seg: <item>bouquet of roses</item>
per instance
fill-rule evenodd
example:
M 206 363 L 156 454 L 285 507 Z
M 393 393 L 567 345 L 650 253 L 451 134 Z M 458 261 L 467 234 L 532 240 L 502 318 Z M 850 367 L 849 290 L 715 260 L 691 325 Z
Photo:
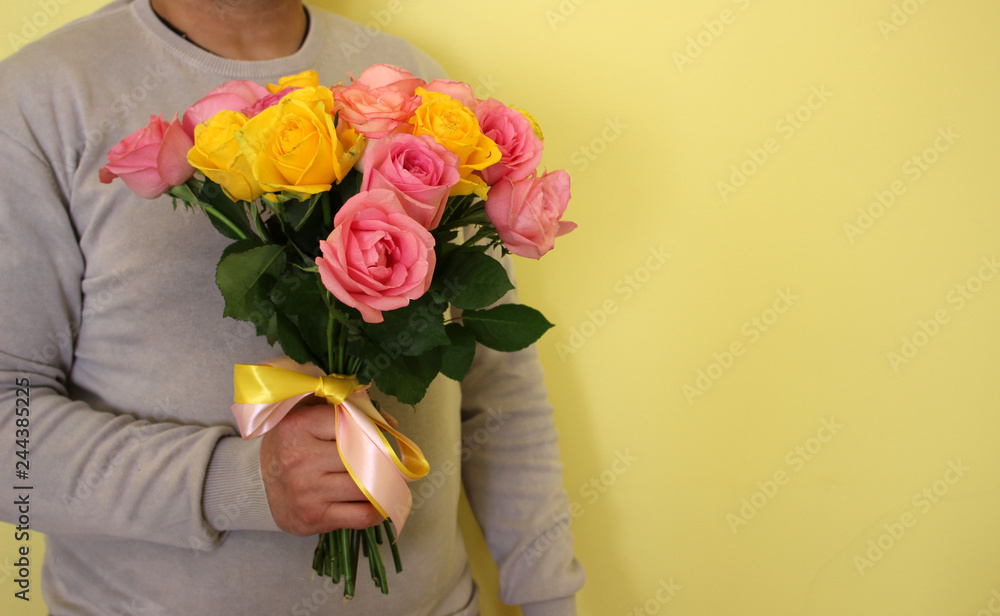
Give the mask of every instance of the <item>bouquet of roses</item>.
M 225 301 L 224 316 L 252 322 L 258 334 L 279 345 L 288 357 L 255 366 L 236 365 L 234 411 L 244 439 L 262 435 L 298 403 L 317 396 L 335 406 L 337 448 L 350 475 L 387 521 L 366 531 L 342 530 L 320 535 L 313 563 L 315 573 L 345 580 L 345 598 L 353 597 L 360 552 L 367 556 L 373 581 L 386 594 L 387 578 L 378 547 L 384 527 L 397 572 L 402 571 L 394 535 L 401 531 L 412 502 L 407 483 L 426 475 L 429 467 L 418 447 L 388 425 L 366 393 L 369 384 L 407 404 L 417 404 L 438 373 L 460 381 L 471 365 L 477 344 L 510 352 L 529 346 L 551 326 L 537 310 L 516 303 L 491 306 L 513 287 L 504 268 L 490 251 L 539 258 L 576 225 L 560 220 L 571 196 L 567 172 L 538 173 L 543 146 L 541 129 L 529 114 L 492 99 L 478 100 L 466 83 L 442 80 L 426 82 L 395 66 L 377 65 L 367 69 L 349 85 L 321 86 L 311 70 L 264 87 L 250 81 L 232 81 L 220 86 L 168 122 L 161 115 L 111 149 L 99 179 L 106 183 L 120 177 L 135 194 L 152 199 L 167 193 L 187 207 L 203 209 L 217 230 L 232 240 L 217 265 L 216 280 Z M 388 443 L 385 433 L 395 436 L 400 455 Z

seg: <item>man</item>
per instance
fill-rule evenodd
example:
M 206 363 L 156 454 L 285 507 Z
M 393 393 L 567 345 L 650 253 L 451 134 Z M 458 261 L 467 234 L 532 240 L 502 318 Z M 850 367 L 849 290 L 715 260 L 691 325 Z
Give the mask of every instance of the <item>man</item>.
M 310 614 L 314 613 L 477 614 L 476 597 L 456 519 L 460 476 L 500 570 L 502 599 L 522 605 L 526 614 L 571 614 L 583 574 L 573 557 L 553 422 L 534 349 L 508 355 L 481 349 L 463 385 L 439 376 L 415 410 L 381 398 L 403 433 L 421 446 L 433 469 L 429 477 L 412 486 L 418 498 L 399 542 L 405 572 L 390 576 L 388 598 L 360 582 L 355 600 L 343 607 L 339 587 L 310 573 L 314 534 L 342 527 L 362 528 L 379 520 L 339 464 L 326 406 L 298 410 L 262 439 L 242 441 L 230 413 L 232 364 L 266 361 L 277 353 L 246 324 L 222 318 L 222 299 L 213 281 L 214 268 L 225 242 L 202 215 L 173 212 L 168 198 L 143 202 L 121 184 L 100 185 L 97 174 L 109 149 L 155 114 L 172 116 L 224 81 L 243 78 L 265 83 L 309 69 L 318 70 L 321 83 L 334 84 L 376 62 L 399 65 L 426 79 L 444 75 L 438 64 L 405 42 L 381 33 L 366 48 L 339 45 L 356 37 L 356 23 L 291 0 L 120 0 L 23 49 L 0 65 L 5 90 L 0 95 L 0 221 L 0 272 L 6 285 L 0 301 L 1 434 L 14 434 L 16 385 L 30 382 L 31 527 L 48 537 L 42 591 L 52 614 Z M 9 499 L 0 499 L 0 519 L 13 522 L 17 514 Z M 14 468 L 14 452 L 7 446 L 0 460 L 4 468 Z

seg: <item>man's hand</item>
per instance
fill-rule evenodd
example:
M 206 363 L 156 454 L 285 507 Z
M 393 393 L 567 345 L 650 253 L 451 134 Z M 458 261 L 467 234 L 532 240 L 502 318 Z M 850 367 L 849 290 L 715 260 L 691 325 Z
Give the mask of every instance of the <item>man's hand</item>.
M 338 454 L 335 438 L 334 407 L 321 404 L 310 406 L 300 406 L 291 411 L 272 429 L 262 437 L 260 452 L 260 464 L 266 492 L 272 515 L 280 529 L 297 536 L 308 536 L 343 528 L 363 529 L 379 523 L 384 519 L 367 500 L 347 472 Z

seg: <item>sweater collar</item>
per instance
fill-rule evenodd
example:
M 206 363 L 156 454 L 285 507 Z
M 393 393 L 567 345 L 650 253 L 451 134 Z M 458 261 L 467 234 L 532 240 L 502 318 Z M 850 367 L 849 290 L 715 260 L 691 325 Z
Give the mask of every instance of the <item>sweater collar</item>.
M 172 54 L 207 71 L 232 79 L 263 80 L 285 75 L 295 74 L 314 67 L 322 49 L 325 35 L 324 25 L 314 9 L 306 7 L 310 15 L 308 30 L 301 46 L 294 54 L 287 57 L 264 61 L 245 61 L 222 58 L 203 49 L 177 34 L 164 24 L 153 10 L 149 0 L 133 0 L 132 10 L 143 27 L 152 37 Z

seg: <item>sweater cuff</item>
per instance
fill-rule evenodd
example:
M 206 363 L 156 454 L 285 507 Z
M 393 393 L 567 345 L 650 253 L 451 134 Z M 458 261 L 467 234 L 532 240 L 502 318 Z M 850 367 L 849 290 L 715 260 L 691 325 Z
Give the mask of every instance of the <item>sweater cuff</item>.
M 273 519 L 264 486 L 259 463 L 260 439 L 244 440 L 238 436 L 226 436 L 218 441 L 207 470 L 202 501 L 206 523 L 219 532 L 234 530 L 263 531 L 280 531 Z
M 524 616 L 576 616 L 576 612 L 575 595 L 569 597 L 531 603 L 521 605 Z

